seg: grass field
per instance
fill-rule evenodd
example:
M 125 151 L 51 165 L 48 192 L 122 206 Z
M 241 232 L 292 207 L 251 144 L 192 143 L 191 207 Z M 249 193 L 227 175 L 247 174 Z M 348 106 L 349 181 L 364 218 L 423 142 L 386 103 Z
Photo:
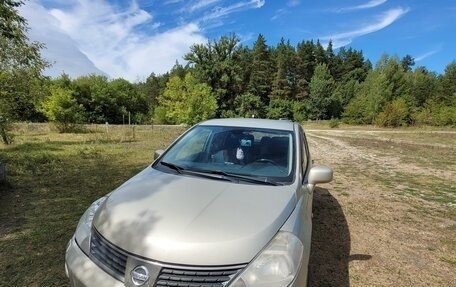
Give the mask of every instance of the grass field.
M 312 153 L 316 162 L 334 167 L 335 181 L 316 192 L 315 210 L 312 279 L 314 286 L 456 286 L 456 268 L 456 131 L 449 129 L 382 129 L 342 126 L 338 129 L 329 129 L 325 123 L 305 125 Z M 184 131 L 186 127 L 140 127 L 96 126 L 88 127 L 86 133 L 72 134 L 59 134 L 48 125 L 22 124 L 15 127 L 15 143 L 9 146 L 0 145 L 0 161 L 7 163 L 8 182 L 0 185 L 0 286 L 69 286 L 64 271 L 64 250 L 75 229 L 78 219 L 92 201 L 107 193 L 148 165 L 152 160 L 154 150 L 165 147 Z
M 91 202 L 109 192 L 153 161 L 153 150 L 164 147 L 184 131 L 184 127 L 162 128 L 141 127 L 127 128 L 110 126 L 107 133 L 104 126 L 89 128 L 88 132 L 83 134 L 60 134 L 49 129 L 48 125 L 22 125 L 16 129 L 15 143 L 8 147 L 0 146 L 0 161 L 7 162 L 8 184 L 0 186 L 0 286 L 67 286 L 68 282 L 63 270 L 65 246 L 75 229 L 78 219 Z

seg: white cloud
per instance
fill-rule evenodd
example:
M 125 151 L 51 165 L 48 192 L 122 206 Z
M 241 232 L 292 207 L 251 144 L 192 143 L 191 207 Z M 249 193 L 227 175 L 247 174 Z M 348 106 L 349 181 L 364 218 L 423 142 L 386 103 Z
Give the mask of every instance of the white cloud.
M 93 64 L 87 56 L 78 49 L 78 44 L 62 30 L 59 26 L 58 20 L 54 17 L 42 6 L 35 1 L 26 1 L 26 5 L 20 7 L 20 12 L 28 21 L 30 29 L 28 33 L 29 38 L 33 41 L 38 41 L 45 44 L 46 48 L 42 50 L 42 56 L 54 65 L 47 69 L 44 74 L 55 77 L 65 72 L 72 77 L 76 77 L 90 73 L 105 74 Z
M 440 48 L 436 49 L 434 49 L 418 56 L 414 59 L 416 61 L 414 62 L 419 62 L 437 53 L 442 49 Z
M 287 7 L 285 8 L 278 9 L 274 12 L 276 13 L 269 19 L 273 21 L 274 21 L 290 13 L 290 7 L 294 7 L 299 6 L 301 1 L 299 0 L 288 0 L 287 5 L 286 3 Z
M 275 13 L 271 18 L 272 21 L 276 20 L 280 18 L 289 13 L 290 12 L 286 9 L 277 9 Z
M 47 10 L 34 0 L 26 4 L 30 15 L 25 16 L 29 19 L 39 19 L 29 23 L 35 34 L 35 39 L 47 44 L 50 59 L 58 62 L 53 68 L 55 74 L 60 74 L 63 69 L 72 76 L 78 76 L 84 74 L 103 71 L 113 78 L 122 77 L 132 81 L 143 79 L 153 72 L 157 74 L 165 73 L 174 65 L 176 60 L 182 60 L 182 56 L 187 52 L 192 44 L 205 42 L 208 40 L 202 35 L 198 24 L 187 23 L 164 32 L 157 32 L 160 23 L 154 22 L 151 14 L 139 8 L 133 0 L 128 7 L 122 9 L 112 5 L 104 0 L 74 0 L 70 2 L 66 9 L 55 9 Z M 70 73 L 69 69 L 75 70 Z
M 163 4 L 180 4 L 195 10 L 202 10 L 202 18 L 196 19 L 191 22 L 179 21 L 177 26 L 168 29 L 167 23 L 159 23 L 150 13 L 138 6 L 137 0 L 131 0 L 127 2 L 115 2 L 107 0 L 69 0 L 61 5 L 52 7 L 52 3 L 56 4 L 58 0 L 47 2 L 48 9 L 43 7 L 39 0 L 32 0 L 26 2 L 23 8 L 31 28 L 31 38 L 46 44 L 49 49 L 42 51 L 45 57 L 56 62 L 49 73 L 54 76 L 64 71 L 74 77 L 89 73 L 105 73 L 112 77 L 122 77 L 132 81 L 143 79 L 153 72 L 159 74 L 166 72 L 174 65 L 176 60 L 180 61 L 192 44 L 208 42 L 201 29 L 224 22 L 226 16 L 236 12 L 260 8 L 265 4 L 265 0 L 239 0 L 222 7 L 215 7 L 220 0 L 199 0 L 191 1 L 192 5 L 186 3 L 182 0 L 168 0 Z
M 371 0 L 369 2 L 355 6 L 354 6 L 343 8 L 336 10 L 336 12 L 346 12 L 360 10 L 368 9 L 376 7 L 381 5 L 388 1 L 389 0 Z
M 265 3 L 265 0 L 251 0 L 249 1 L 242 1 L 232 4 L 229 6 L 223 7 L 219 7 L 215 8 L 212 12 L 203 17 L 202 21 L 216 20 L 220 18 L 224 17 L 235 12 L 243 11 L 244 10 L 263 7 Z
M 378 31 L 387 27 L 392 24 L 397 20 L 407 13 L 410 9 L 398 8 L 389 10 L 382 14 L 378 17 L 371 23 L 364 24 L 359 28 L 349 31 L 343 32 L 321 37 L 322 40 L 333 40 L 334 49 L 351 43 L 354 38 L 358 37 Z
M 216 3 L 222 1 L 220 0 L 198 0 L 198 1 L 192 4 L 188 9 L 189 12 L 194 12 L 194 11 L 202 9 L 215 4 Z
M 208 40 L 199 34 L 200 30 L 196 24 L 189 24 L 166 32 L 158 34 L 148 39 L 144 43 L 140 43 L 124 50 L 125 55 L 123 58 L 125 65 L 118 71 L 119 75 L 128 74 L 127 79 L 134 80 L 146 76 L 152 72 L 159 74 L 167 72 L 174 65 L 176 60 L 182 60 L 183 55 L 189 51 L 189 47 L 196 43 L 204 43 Z

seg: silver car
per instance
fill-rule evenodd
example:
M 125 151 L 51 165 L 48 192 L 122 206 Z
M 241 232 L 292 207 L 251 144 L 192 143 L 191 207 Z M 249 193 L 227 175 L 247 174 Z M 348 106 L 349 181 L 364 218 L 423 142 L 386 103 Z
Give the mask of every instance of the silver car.
M 217 119 L 203 122 L 189 129 L 164 151 L 157 151 L 155 162 L 106 196 L 95 201 L 83 215 L 67 248 L 65 262 L 66 272 L 73 287 L 95 286 L 204 287 L 265 287 L 306 286 L 311 241 L 312 221 L 312 200 L 315 184 L 332 181 L 333 172 L 329 167 L 313 166 L 305 136 L 300 125 L 286 120 L 236 119 Z

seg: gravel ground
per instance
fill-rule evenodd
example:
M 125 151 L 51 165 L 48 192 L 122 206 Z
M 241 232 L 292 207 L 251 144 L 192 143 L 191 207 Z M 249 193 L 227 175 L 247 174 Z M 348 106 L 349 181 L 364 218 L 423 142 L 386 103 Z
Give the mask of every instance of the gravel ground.
M 456 133 L 441 132 L 411 135 L 406 132 L 394 131 L 394 137 L 385 132 L 330 130 L 307 130 L 307 137 L 315 164 L 329 165 L 335 172 L 333 182 L 322 186 L 315 191 L 314 200 L 313 240 L 310 269 L 312 286 L 456 286 L 456 207 L 455 203 L 456 189 L 455 183 L 456 177 L 455 155 L 456 151 Z M 433 185 L 444 184 L 445 190 L 440 200 L 435 200 Z M 449 163 L 440 164 L 438 155 L 444 151 L 449 152 L 441 157 L 442 162 L 447 158 Z

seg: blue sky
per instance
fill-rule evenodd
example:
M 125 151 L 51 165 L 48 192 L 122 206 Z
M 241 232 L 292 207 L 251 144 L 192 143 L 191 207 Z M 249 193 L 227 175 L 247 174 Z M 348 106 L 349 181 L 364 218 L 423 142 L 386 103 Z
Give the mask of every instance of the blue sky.
M 144 80 L 150 73 L 160 74 L 169 70 L 177 60 L 184 64 L 182 57 L 193 43 L 204 43 L 230 33 L 237 33 L 243 44 L 251 46 L 260 32 L 264 35 L 269 45 L 275 45 L 282 37 L 290 40 L 293 45 L 303 40 L 318 39 L 325 45 L 331 38 L 335 47 L 348 46 L 363 51 L 364 55 L 374 63 L 385 53 L 402 57 L 408 54 L 415 58 L 416 64 L 425 66 L 430 70 L 442 73 L 446 65 L 456 59 L 456 0 L 328 0 L 324 1 L 296 0 L 277 1 L 267 0 L 161 0 L 141 0 L 131 1 L 109 0 L 29 0 L 19 11 L 29 20 L 29 38 L 47 44 L 42 54 L 54 64 L 46 73 L 55 76 L 65 72 L 74 77 L 89 73 L 103 73 L 113 78 L 122 77 L 132 81 Z

